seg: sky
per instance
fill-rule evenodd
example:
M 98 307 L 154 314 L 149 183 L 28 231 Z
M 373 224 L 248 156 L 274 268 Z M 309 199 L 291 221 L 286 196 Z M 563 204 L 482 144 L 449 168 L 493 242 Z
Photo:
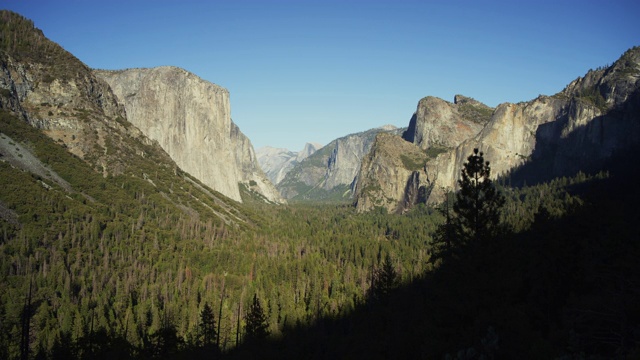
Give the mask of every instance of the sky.
M 122 0 L 97 1 L 43 0 L 0 0 L 0 9 L 9 9 L 31 19 L 44 34 L 94 69 L 119 69 L 171 65 L 180 67 L 229 90 L 232 119 L 249 138 L 256 149 L 267 146 L 300 151 L 308 141 L 325 145 L 336 138 L 388 124 L 406 127 L 421 97 L 435 96 L 451 102 L 456 94 L 468 96 L 494 107 L 501 103 L 527 101 L 541 95 L 552 95 L 562 90 L 568 83 L 592 69 L 611 64 L 629 48 L 640 45 L 639 0 L 442 1 L 362 0 L 323 1 L 219 0 L 210 1 Z

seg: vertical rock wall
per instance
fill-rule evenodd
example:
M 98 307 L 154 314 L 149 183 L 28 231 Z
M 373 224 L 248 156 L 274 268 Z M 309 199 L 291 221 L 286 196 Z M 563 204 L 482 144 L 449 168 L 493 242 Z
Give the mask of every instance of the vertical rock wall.
M 182 69 L 174 67 L 159 67 L 148 69 L 131 69 L 119 71 L 94 71 L 102 78 L 108 82 L 127 112 L 127 119 L 162 147 L 181 168 L 213 189 L 237 201 L 241 201 L 238 183 L 246 183 L 271 201 L 280 201 L 278 193 L 259 168 L 253 148 L 250 142 L 231 121 L 229 95 L 227 90 L 204 80 Z

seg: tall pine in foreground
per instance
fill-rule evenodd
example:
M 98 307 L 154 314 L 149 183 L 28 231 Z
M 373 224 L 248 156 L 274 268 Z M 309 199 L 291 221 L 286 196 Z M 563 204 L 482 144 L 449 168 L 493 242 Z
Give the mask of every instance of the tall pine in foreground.
M 458 181 L 460 189 L 456 195 L 456 200 L 453 206 L 455 216 L 455 224 L 456 236 L 464 243 L 472 241 L 485 241 L 497 235 L 500 218 L 500 208 L 505 204 L 505 199 L 498 191 L 490 178 L 490 162 L 484 160 L 483 153 L 476 148 L 468 158 L 461 172 L 461 177 Z
M 455 254 L 456 250 L 465 245 L 484 243 L 498 235 L 500 222 L 500 210 L 505 202 L 504 196 L 500 194 L 490 178 L 491 170 L 489 161 L 485 161 L 483 153 L 476 148 L 463 166 L 458 184 L 460 188 L 456 194 L 453 206 L 453 217 L 448 210 L 448 200 L 445 205 L 446 213 L 446 222 L 442 224 L 436 234 L 432 259 L 435 260 Z

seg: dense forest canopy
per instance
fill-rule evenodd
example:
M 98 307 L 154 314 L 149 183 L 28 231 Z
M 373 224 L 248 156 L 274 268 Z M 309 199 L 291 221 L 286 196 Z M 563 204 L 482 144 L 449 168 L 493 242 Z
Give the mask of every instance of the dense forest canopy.
M 510 173 L 494 181 L 480 180 L 490 169 L 480 153 L 474 185 L 489 186 L 480 192 L 466 191 L 464 172 L 456 202 L 433 207 L 420 204 L 404 215 L 390 214 L 381 208 L 359 215 L 351 204 L 324 204 L 268 205 L 245 189 L 242 204 L 227 199 L 180 170 L 160 148 L 118 132 L 125 147 L 118 172 L 100 173 L 93 158 L 80 159 L 25 120 L 11 90 L 0 91 L 0 359 L 173 358 L 213 357 L 242 358 L 547 358 L 639 358 L 640 350 L 640 243 L 636 147 L 617 152 L 597 171 L 512 188 Z M 90 71 L 78 60 L 50 41 L 25 18 L 1 12 L 0 64 L 14 60 L 40 62 L 49 74 L 42 82 L 70 79 Z M 483 204 L 479 194 L 495 201 L 485 217 L 473 216 Z M 450 236 L 462 236 L 451 255 L 440 256 Z M 89 122 L 85 109 L 75 109 L 79 121 Z M 104 126 L 121 128 L 124 118 Z M 523 166 L 519 174 L 540 168 Z M 96 155 L 107 151 L 94 145 Z
M 5 186 L 0 189 L 3 209 L 16 216 L 16 221 L 2 220 L 2 282 L 7 290 L 1 296 L 6 315 L 2 324 L 7 335 L 4 348 L 12 358 L 17 353 L 23 302 L 33 284 L 31 326 L 33 349 L 49 350 L 64 336 L 75 341 L 98 329 L 123 338 L 136 347 L 144 347 L 168 321 L 174 324 L 180 337 L 188 338 L 197 331 L 200 311 L 206 302 L 219 306 L 222 298 L 221 346 L 224 350 L 235 345 L 237 323 L 253 294 L 258 294 L 264 303 L 272 333 L 287 325 L 305 324 L 320 316 L 343 314 L 360 302 L 367 290 L 371 271 L 389 251 L 395 255 L 396 265 L 405 279 L 420 275 L 426 267 L 428 234 L 438 217 L 426 221 L 418 220 L 421 212 L 427 217 L 430 211 L 425 208 L 408 217 L 390 217 L 381 212 L 359 217 L 350 206 L 301 207 L 274 207 L 252 210 L 247 207 L 266 207 L 255 202 L 241 210 L 250 216 L 247 227 L 228 226 L 211 217 L 203 210 L 197 213 L 186 212 L 163 197 L 159 188 L 139 177 L 121 176 L 105 179 L 63 148 L 17 118 L 3 113 L 0 132 L 7 141 L 21 143 L 43 158 L 54 172 L 65 175 L 73 191 L 67 191 L 45 179 L 0 162 Z
M 30 356 L 53 356 L 67 350 L 69 356 L 82 357 L 118 350 L 128 357 L 146 357 L 197 352 L 213 340 L 202 335 L 203 319 L 215 322 L 215 349 L 232 357 L 247 355 L 243 342 L 246 319 L 254 297 L 260 300 L 271 339 L 283 339 L 292 356 L 309 350 L 318 357 L 349 352 L 350 346 L 332 337 L 315 339 L 318 331 L 348 327 L 363 333 L 345 335 L 356 343 L 368 343 L 367 335 L 376 339 L 394 328 L 397 334 L 386 341 L 389 352 L 409 341 L 427 341 L 428 347 L 411 354 L 438 356 L 472 346 L 496 330 L 506 354 L 522 349 L 524 336 L 537 339 L 552 356 L 567 355 L 572 333 L 590 337 L 562 321 L 571 304 L 609 300 L 606 296 L 588 290 L 595 275 L 583 273 L 603 261 L 611 262 L 611 275 L 630 282 L 628 292 L 639 289 L 624 272 L 639 270 L 630 263 L 617 263 L 616 256 L 628 257 L 638 250 L 628 221 L 638 214 L 603 198 L 589 199 L 610 174 L 559 179 L 532 187 L 514 188 L 499 187 L 506 200 L 500 217 L 511 233 L 489 247 L 476 247 L 463 257 L 434 269 L 431 262 L 432 236 L 445 219 L 440 211 L 422 205 L 405 215 L 393 215 L 381 210 L 359 215 L 349 205 L 324 205 L 268 206 L 248 198 L 241 210 L 248 216 L 248 226 L 228 226 L 204 215 L 182 211 L 160 194 L 158 188 L 143 179 L 130 176 L 103 178 L 35 129 L 3 113 L 0 132 L 7 141 L 18 142 L 43 158 L 53 171 L 67 175 L 72 192 L 0 161 L 4 186 L 0 190 L 5 215 L 1 221 L 0 276 L 3 290 L 0 296 L 2 358 L 18 358 L 26 341 Z M 426 322 L 406 326 L 426 332 L 398 340 L 401 312 L 411 312 L 413 320 Z M 638 350 L 629 332 L 622 345 L 592 349 L 583 341 L 581 349 L 606 352 Z M 585 233 L 584 225 L 596 215 L 613 237 Z M 494 317 L 479 305 L 491 306 L 495 301 L 499 309 L 521 312 L 525 318 Z M 370 289 L 375 280 L 384 278 L 384 271 L 395 274 L 397 283 L 382 292 Z M 483 292 L 482 299 L 451 299 L 453 291 L 471 292 L 475 297 L 483 286 L 497 291 Z M 607 252 L 610 241 L 616 246 L 610 260 L 595 258 L 597 248 Z M 327 341 L 335 347 L 327 354 L 316 341 Z M 385 322 L 359 328 L 373 317 Z M 385 301 L 372 301 L 372 293 L 384 294 Z M 521 332 L 510 337 L 504 333 L 514 326 Z M 512 297 L 518 301 L 513 309 L 503 302 Z M 490 324 L 483 334 L 473 333 L 482 324 Z M 637 313 L 623 313 L 629 320 L 637 321 Z M 276 346 L 252 341 L 251 346 Z M 622 193 L 620 201 L 635 197 Z M 29 336 L 23 333 L 27 319 Z M 287 339 L 299 339 L 292 345 Z M 503 276 L 508 269 L 513 276 Z

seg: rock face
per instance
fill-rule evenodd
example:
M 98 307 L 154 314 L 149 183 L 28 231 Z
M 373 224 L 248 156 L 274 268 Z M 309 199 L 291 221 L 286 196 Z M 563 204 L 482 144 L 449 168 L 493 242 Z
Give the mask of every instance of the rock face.
M 277 186 L 284 178 L 289 171 L 296 165 L 314 153 L 323 146 L 316 143 L 306 143 L 302 151 L 298 152 L 294 152 L 283 148 L 275 148 L 267 146 L 256 150 L 259 165 L 273 184 Z
M 456 94 L 453 104 L 435 97 L 427 97 L 420 100 L 416 111 L 404 136 L 407 141 L 417 144 L 425 150 L 432 147 L 454 148 L 464 141 L 476 135 L 490 119 L 493 109 L 473 99 Z
M 64 145 L 70 152 L 86 161 L 106 176 L 121 174 L 125 169 L 131 154 L 144 155 L 157 150 L 158 156 L 167 156 L 158 148 L 154 148 L 151 141 L 136 128 L 127 122 L 124 110 L 118 103 L 108 84 L 96 77 L 86 65 L 58 45 L 47 39 L 40 30 L 34 27 L 33 22 L 9 11 L 1 11 L 0 15 L 3 26 L 3 37 L 7 40 L 0 52 L 0 108 L 17 115 L 56 141 Z M 145 149 L 142 145 L 151 146 Z
M 131 69 L 119 71 L 108 71 L 96 70 L 95 73 L 109 84 L 126 110 L 128 120 L 150 138 L 158 142 L 161 146 L 181 168 L 215 190 L 237 201 L 241 201 L 239 183 L 244 184 L 271 201 L 277 202 L 281 200 L 279 194 L 260 169 L 251 143 L 231 120 L 228 90 L 204 80 L 182 69 L 174 67 L 159 67 L 148 69 Z
M 99 208 L 119 203 L 118 199 L 108 202 L 89 195 L 84 186 L 99 186 L 104 189 L 110 185 L 121 187 L 125 194 L 131 190 L 141 202 L 167 207 L 166 211 L 179 217 L 185 216 L 194 219 L 202 217 L 224 226 L 243 226 L 250 223 L 242 208 L 235 202 L 217 192 L 211 191 L 180 169 L 160 146 L 127 120 L 127 114 L 108 84 L 78 59 L 58 45 L 45 37 L 32 21 L 10 11 L 0 10 L 0 126 L 7 134 L 0 132 L 0 160 L 17 171 L 29 172 L 38 178 L 38 183 L 48 190 L 57 191 L 58 186 L 66 195 L 77 195 Z M 229 135 L 238 149 L 231 158 L 239 162 L 256 157 L 250 144 L 235 126 L 229 126 Z M 31 125 L 89 165 L 80 167 L 73 165 L 77 160 L 62 151 L 46 152 L 57 147 L 21 122 Z M 0 218 L 18 225 L 18 214 L 0 202 Z M 103 175 L 104 182 L 88 185 L 86 179 L 96 177 L 72 171 L 79 168 L 93 170 Z M 92 188 L 90 194 L 111 195 Z M 138 193 L 140 183 L 149 183 L 139 189 L 147 189 L 146 198 L 143 191 Z M 257 179 L 255 185 L 249 184 L 250 188 L 259 188 Z
M 404 140 L 398 136 L 386 133 L 381 133 L 376 136 L 375 141 L 370 151 L 363 160 L 362 165 L 355 188 L 355 193 L 357 194 L 356 207 L 358 211 L 367 211 L 379 207 L 385 208 L 390 212 L 402 212 L 413 204 L 424 190 L 420 190 L 420 179 L 426 178 L 425 165 L 428 156 L 417 146 Z
M 398 129 L 390 125 L 346 136 L 333 141 L 298 164 L 291 169 L 277 187 L 280 192 L 285 199 L 306 200 L 339 200 L 350 199 L 353 194 L 353 187 L 363 159 L 371 148 L 377 134 L 383 132 L 392 132 L 401 133 L 403 129 Z
M 505 103 L 500 105 L 488 116 L 490 108 L 463 97 L 457 97 L 454 105 L 435 98 L 422 99 L 403 137 L 425 151 L 428 159 L 425 166 L 425 174 L 420 176 L 418 188 L 424 188 L 430 202 L 440 202 L 444 191 L 456 188 L 462 166 L 475 147 L 479 148 L 491 162 L 493 178 L 510 172 L 523 179 L 533 181 L 547 180 L 551 177 L 574 174 L 578 171 L 597 169 L 613 152 L 622 150 L 640 142 L 640 48 L 635 47 L 624 54 L 618 61 L 608 68 L 592 71 L 572 82 L 561 92 L 553 96 L 541 96 L 531 101 L 515 104 Z M 371 163 L 386 163 L 393 168 L 382 170 L 363 166 L 359 178 L 375 179 L 383 174 L 397 172 L 391 160 L 371 159 Z M 399 194 L 390 185 L 387 190 L 378 193 L 375 198 L 388 198 L 391 205 L 401 203 L 407 194 Z M 371 208 L 368 204 L 372 203 L 371 194 L 359 187 L 356 197 L 358 208 L 363 211 Z M 415 174 L 398 180 L 402 184 L 415 180 Z M 377 156 L 393 156 L 393 154 L 378 151 Z M 392 211 L 398 207 L 386 206 Z

